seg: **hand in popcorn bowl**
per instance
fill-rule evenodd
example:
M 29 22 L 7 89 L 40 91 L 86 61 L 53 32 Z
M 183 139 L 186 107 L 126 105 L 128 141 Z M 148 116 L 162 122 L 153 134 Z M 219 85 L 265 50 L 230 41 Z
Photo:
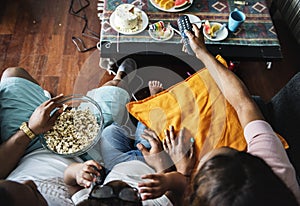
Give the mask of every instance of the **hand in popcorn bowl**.
M 103 126 L 103 117 L 100 106 L 92 99 L 86 96 L 82 95 L 70 95 L 72 96 L 67 96 L 60 102 L 64 105 L 63 107 L 63 111 L 56 121 L 52 129 L 45 133 L 43 137 L 40 139 L 43 146 L 50 151 L 56 154 L 68 157 L 72 157 L 82 155 L 95 145 L 100 139 Z

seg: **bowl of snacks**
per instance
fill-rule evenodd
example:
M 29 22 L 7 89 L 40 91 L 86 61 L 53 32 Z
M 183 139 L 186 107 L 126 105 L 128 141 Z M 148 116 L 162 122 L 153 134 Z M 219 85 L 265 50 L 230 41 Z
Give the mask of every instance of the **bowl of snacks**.
M 149 25 L 149 31 L 148 31 L 151 38 L 157 41 L 166 41 L 172 38 L 174 34 L 174 32 L 170 25 L 170 24 L 165 25 L 163 21 L 159 21 L 157 22 Z
M 81 155 L 85 153 L 97 143 L 100 139 L 103 126 L 103 117 L 100 106 L 94 100 L 89 97 L 82 95 L 71 95 L 63 98 L 60 103 L 64 104 L 63 105 L 63 111 L 57 119 L 52 129 L 45 133 L 43 137 L 40 138 L 42 146 L 48 150 L 56 154 L 68 157 L 72 157 Z

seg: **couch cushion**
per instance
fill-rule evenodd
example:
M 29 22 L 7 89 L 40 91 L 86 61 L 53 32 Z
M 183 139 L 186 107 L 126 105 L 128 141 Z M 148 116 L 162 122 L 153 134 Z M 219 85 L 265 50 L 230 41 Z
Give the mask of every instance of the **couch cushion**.
M 164 138 L 164 129 L 167 129 L 170 125 L 174 126 L 175 132 L 178 132 L 182 127 L 186 128 L 190 136 L 195 138 L 196 150 L 196 154 L 199 158 L 208 151 L 223 146 L 229 146 L 238 150 L 246 150 L 247 145 L 243 135 L 243 130 L 240 124 L 236 113 L 232 106 L 227 101 L 210 75 L 207 69 L 202 69 L 187 79 L 177 84 L 158 94 L 136 102 L 131 102 L 127 104 L 128 111 L 138 120 L 156 132 L 161 140 Z M 285 140 L 281 138 L 283 144 L 287 147 Z

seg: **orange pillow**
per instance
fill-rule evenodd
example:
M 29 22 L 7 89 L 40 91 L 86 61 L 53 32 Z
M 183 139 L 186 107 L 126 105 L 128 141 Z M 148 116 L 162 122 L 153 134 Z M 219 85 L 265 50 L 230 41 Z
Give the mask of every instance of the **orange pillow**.
M 136 102 L 131 102 L 126 105 L 129 112 L 138 120 L 156 132 L 156 133 L 162 141 L 164 137 L 164 129 L 167 129 L 170 125 L 174 126 L 175 132 L 178 132 L 181 128 L 185 127 L 190 134 L 195 139 L 196 151 L 197 157 L 201 158 L 204 154 L 213 149 L 223 146 L 228 146 L 241 151 L 246 150 L 247 144 L 243 135 L 243 129 L 240 124 L 236 112 L 227 101 L 210 75 L 207 69 L 202 69 L 185 80 L 155 95 Z M 280 139 L 286 147 L 288 145 L 283 138 Z

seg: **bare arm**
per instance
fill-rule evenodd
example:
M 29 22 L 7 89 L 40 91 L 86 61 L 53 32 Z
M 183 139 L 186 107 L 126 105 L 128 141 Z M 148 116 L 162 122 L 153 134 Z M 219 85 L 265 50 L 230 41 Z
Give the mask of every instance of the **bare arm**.
M 9 173 L 14 169 L 23 155 L 27 147 L 31 140 L 23 131 L 19 130 L 19 131 L 7 140 L 0 145 L 0 165 L 1 163 L 0 177 L 1 179 L 6 178 Z M 58 110 L 54 115 L 50 117 L 50 112 L 55 108 L 61 106 L 54 102 L 62 96 L 60 95 L 45 102 L 38 107 L 33 113 L 30 118 L 28 122 L 28 127 L 37 135 L 45 132 L 49 130 L 53 125 L 56 119 L 59 114 Z
M 205 46 L 203 36 L 197 26 L 193 25 L 193 28 L 195 32 L 195 35 L 187 31 L 187 35 L 189 38 L 191 46 L 195 53 L 198 59 L 201 60 L 209 71 L 219 88 L 227 100 L 233 107 L 237 113 L 240 122 L 243 128 L 251 121 L 260 119 L 264 119 L 264 118 L 259 109 L 255 103 L 252 99 L 247 89 L 243 83 L 236 75 L 226 68 L 213 57 L 208 51 Z

